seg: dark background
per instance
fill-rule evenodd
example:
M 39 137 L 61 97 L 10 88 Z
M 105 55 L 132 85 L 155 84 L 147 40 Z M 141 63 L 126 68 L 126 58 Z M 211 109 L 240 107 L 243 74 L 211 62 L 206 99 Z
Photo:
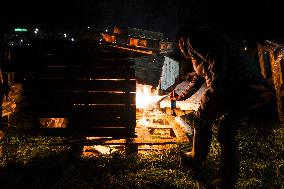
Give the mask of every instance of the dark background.
M 281 36 L 284 30 L 282 19 L 284 12 L 279 4 L 280 1 L 264 0 L 259 1 L 239 0 L 228 1 L 222 0 L 125 0 L 81 0 L 77 1 L 57 0 L 51 0 L 33 1 L 29 0 L 23 1 L 10 0 L 8 1 L 1 1 L 0 6 L 0 13 L 1 29 L 9 27 L 13 27 L 31 25 L 35 25 L 41 28 L 53 30 L 62 30 L 67 29 L 71 30 L 89 26 L 99 29 L 112 26 L 133 27 L 149 30 L 162 32 L 171 40 L 173 40 L 176 32 L 183 24 L 187 24 L 212 25 L 221 27 L 233 33 L 242 37 L 261 37 L 268 38 Z

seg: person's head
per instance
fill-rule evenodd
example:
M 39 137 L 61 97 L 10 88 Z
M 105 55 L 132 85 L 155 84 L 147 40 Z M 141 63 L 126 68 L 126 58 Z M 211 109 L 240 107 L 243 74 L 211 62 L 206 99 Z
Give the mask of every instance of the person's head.
M 208 27 L 183 27 L 177 32 L 176 37 L 179 48 L 185 58 L 190 59 L 193 63 L 198 62 L 203 62 L 207 61 L 208 55 L 209 57 L 214 59 L 219 54 L 221 36 L 219 31 L 218 33 L 215 29 Z

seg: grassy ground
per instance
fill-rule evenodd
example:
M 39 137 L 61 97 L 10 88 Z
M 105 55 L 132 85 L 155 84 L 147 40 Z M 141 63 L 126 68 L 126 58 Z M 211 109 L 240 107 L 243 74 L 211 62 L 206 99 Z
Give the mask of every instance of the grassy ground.
M 190 144 L 178 144 L 160 154 L 131 156 L 127 156 L 122 152 L 92 157 L 83 157 L 72 155 L 69 146 L 52 146 L 56 142 L 61 142 L 63 138 L 33 137 L 23 136 L 12 130 L 7 131 L 5 137 L 1 142 L 4 148 L 4 154 L 1 159 L 0 164 L 0 189 L 13 188 L 35 188 L 46 189 L 54 188 L 58 189 L 73 188 L 79 188 L 122 189 L 144 189 L 165 188 L 169 189 L 180 188 L 218 188 L 220 181 L 219 177 L 220 151 L 220 147 L 216 140 L 217 126 L 214 126 L 214 135 L 212 144 L 210 154 L 201 171 L 197 180 L 191 169 L 186 168 L 181 161 L 180 152 L 182 150 L 191 148 Z M 284 188 L 284 125 L 275 125 L 269 130 L 262 129 L 252 121 L 242 125 L 238 133 L 238 139 L 240 143 L 241 163 L 241 169 L 240 176 L 236 188 L 242 189 L 253 188 Z

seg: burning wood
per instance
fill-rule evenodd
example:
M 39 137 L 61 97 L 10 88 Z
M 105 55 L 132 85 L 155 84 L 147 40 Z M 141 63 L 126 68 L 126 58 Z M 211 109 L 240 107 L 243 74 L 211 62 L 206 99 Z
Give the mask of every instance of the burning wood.
M 68 123 L 68 119 L 66 118 L 40 118 L 40 122 L 43 127 L 48 128 L 66 128 Z
M 160 107 L 158 101 L 166 96 L 159 96 L 157 90 L 153 86 L 149 85 L 143 85 L 137 83 L 136 86 L 137 87 L 136 94 L 136 125 L 135 129 L 136 137 L 133 142 L 138 145 L 138 153 L 158 152 L 166 149 L 170 147 L 170 145 L 174 144 L 178 142 L 189 142 L 187 135 L 193 134 L 190 132 L 190 128 L 184 127 L 188 125 L 181 121 L 181 118 L 176 121 L 174 117 L 164 112 Z M 104 146 L 108 146 L 103 148 L 99 145 L 89 146 L 84 148 L 84 155 L 108 154 L 108 153 L 123 149 L 122 147 L 125 143 L 125 141 L 120 141 L 110 140 L 105 142 Z M 121 146 L 116 144 L 121 143 Z
M 188 137 L 186 136 L 193 134 L 190 126 L 183 121 L 182 118 L 176 118 L 173 116 L 168 114 L 166 110 L 170 105 L 170 99 L 167 95 L 159 96 L 159 91 L 162 85 L 167 88 L 175 82 L 176 76 L 178 73 L 178 68 L 174 66 L 178 63 L 165 58 L 164 63 L 160 67 L 160 72 L 163 79 L 156 88 L 154 84 L 146 84 L 136 83 L 136 125 L 135 130 L 136 136 L 133 141 L 138 147 L 139 152 L 151 149 L 151 150 L 156 149 L 163 150 L 168 148 L 170 144 L 173 144 L 179 142 L 188 142 Z M 126 141 L 121 141 L 109 140 L 105 141 L 104 145 L 109 147 L 102 149 L 99 145 L 90 146 L 85 150 L 88 155 L 92 151 L 99 153 L 107 153 L 112 152 L 124 146 Z M 186 101 L 177 101 L 177 108 L 184 110 L 196 110 L 198 107 L 200 98 L 206 89 L 204 86 L 196 95 Z M 182 91 L 187 84 L 183 83 L 176 87 L 177 93 Z M 166 80 L 172 82 L 162 83 Z
M 137 138 L 134 140 L 137 142 L 154 142 L 159 143 L 168 142 L 187 141 L 184 131 L 180 129 L 177 123 L 172 116 L 166 113 L 161 109 L 159 101 L 168 95 L 162 96 L 158 96 L 158 91 L 154 89 L 151 85 L 145 85 L 137 84 L 136 102 L 137 106 L 136 115 L 136 128 Z

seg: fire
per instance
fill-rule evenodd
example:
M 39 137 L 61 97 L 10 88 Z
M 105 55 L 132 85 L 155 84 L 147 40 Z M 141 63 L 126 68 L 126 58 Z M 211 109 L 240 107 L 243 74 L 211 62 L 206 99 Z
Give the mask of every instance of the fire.
M 136 87 L 136 107 L 139 109 L 144 109 L 152 105 L 153 107 L 157 101 L 158 101 L 159 97 L 156 90 L 153 90 L 151 85 L 146 85 L 138 84 L 137 82 Z
M 116 36 L 114 35 L 106 34 L 102 34 L 103 40 L 105 42 L 115 43 L 116 41 Z
M 129 38 L 129 44 L 130 46 L 134 46 L 137 47 L 138 45 L 138 39 L 133 38 Z
M 40 122 L 43 127 L 50 128 L 66 128 L 68 123 L 68 118 L 39 118 Z

